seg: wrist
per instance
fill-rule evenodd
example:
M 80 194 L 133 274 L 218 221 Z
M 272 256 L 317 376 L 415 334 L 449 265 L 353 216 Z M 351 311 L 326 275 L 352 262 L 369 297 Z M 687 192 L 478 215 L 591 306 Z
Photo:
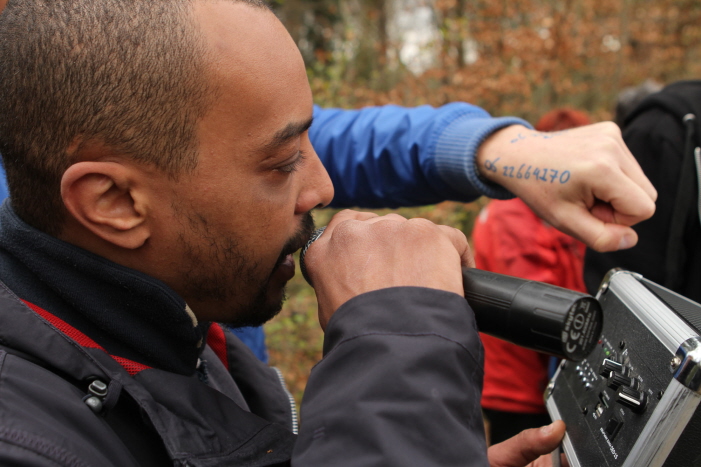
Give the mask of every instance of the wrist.
M 496 132 L 504 128 L 515 125 L 528 127 L 528 123 L 515 117 L 479 118 L 472 118 L 466 116 L 456 119 L 442 129 L 436 141 L 436 145 L 432 150 L 437 171 L 441 181 L 455 193 L 450 195 L 452 200 L 461 201 L 474 200 L 477 196 L 482 195 L 497 199 L 512 199 L 514 195 L 500 185 L 489 182 L 485 183 L 483 178 L 478 177 L 478 169 L 476 163 L 476 155 L 482 144 Z
M 533 132 L 535 131 L 522 125 L 511 125 L 495 132 L 483 142 L 478 151 L 475 158 L 477 173 L 481 180 L 491 183 L 496 183 L 503 186 L 503 182 L 497 169 L 500 166 L 511 163 L 516 149 L 512 144 L 524 138 L 524 134 Z
M 483 144 L 475 160 L 477 169 L 488 182 L 498 184 L 517 196 L 522 198 L 529 193 L 537 192 L 542 195 L 553 190 L 558 191 L 571 181 L 576 159 L 569 156 L 578 143 L 566 136 L 569 130 L 557 132 L 539 132 L 522 126 L 514 125 L 506 128 L 496 133 Z

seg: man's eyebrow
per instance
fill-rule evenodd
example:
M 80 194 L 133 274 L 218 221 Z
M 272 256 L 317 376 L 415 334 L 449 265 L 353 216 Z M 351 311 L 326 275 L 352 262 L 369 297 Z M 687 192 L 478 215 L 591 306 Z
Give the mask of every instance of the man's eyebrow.
M 303 122 L 291 122 L 284 128 L 276 133 L 271 140 L 263 147 L 267 151 L 274 150 L 282 146 L 294 138 L 298 137 L 309 129 L 313 122 L 313 117 Z

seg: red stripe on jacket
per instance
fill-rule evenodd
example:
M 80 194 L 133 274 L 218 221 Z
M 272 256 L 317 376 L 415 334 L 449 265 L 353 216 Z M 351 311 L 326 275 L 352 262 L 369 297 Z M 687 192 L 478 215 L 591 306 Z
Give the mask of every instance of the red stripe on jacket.
M 225 332 L 221 325 L 214 323 L 210 326 L 207 338 L 207 343 L 222 362 L 228 371 L 229 367 Z
M 54 315 L 43 309 L 25 300 L 22 300 L 27 306 L 55 327 L 62 333 L 81 346 L 85 348 L 90 348 L 103 350 L 106 353 L 124 368 L 132 376 L 143 370 L 152 368 L 148 366 L 125 358 L 109 354 L 106 350 L 89 337 L 80 331 Z

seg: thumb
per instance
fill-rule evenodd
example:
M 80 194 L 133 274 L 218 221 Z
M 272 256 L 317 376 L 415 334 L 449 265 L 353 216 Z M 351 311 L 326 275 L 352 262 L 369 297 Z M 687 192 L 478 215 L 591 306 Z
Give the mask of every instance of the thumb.
M 488 458 L 491 467 L 523 467 L 540 457 L 542 455 L 550 453 L 555 450 L 563 438 L 565 433 L 565 424 L 560 419 L 549 425 L 539 428 L 525 430 L 517 435 L 503 442 L 490 447 L 488 451 Z

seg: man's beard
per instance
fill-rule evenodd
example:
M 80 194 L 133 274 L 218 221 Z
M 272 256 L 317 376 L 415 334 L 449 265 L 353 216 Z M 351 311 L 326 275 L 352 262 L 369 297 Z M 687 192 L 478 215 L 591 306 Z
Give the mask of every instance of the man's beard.
M 243 245 L 241 240 L 236 236 L 218 237 L 210 231 L 206 219 L 196 215 L 187 217 L 188 227 L 203 241 L 195 245 L 181 237 L 188 266 L 184 272 L 185 280 L 185 296 L 191 299 L 204 302 L 215 302 L 236 304 L 226 313 L 226 323 L 232 327 L 259 326 L 270 320 L 279 313 L 286 297 L 283 287 L 281 296 L 273 297 L 270 293 L 270 283 L 272 277 L 288 255 L 300 249 L 309 239 L 314 229 L 314 221 L 310 212 L 303 217 L 299 230 L 285 244 L 273 268 L 267 276 L 262 279 L 260 270 L 263 266 Z

